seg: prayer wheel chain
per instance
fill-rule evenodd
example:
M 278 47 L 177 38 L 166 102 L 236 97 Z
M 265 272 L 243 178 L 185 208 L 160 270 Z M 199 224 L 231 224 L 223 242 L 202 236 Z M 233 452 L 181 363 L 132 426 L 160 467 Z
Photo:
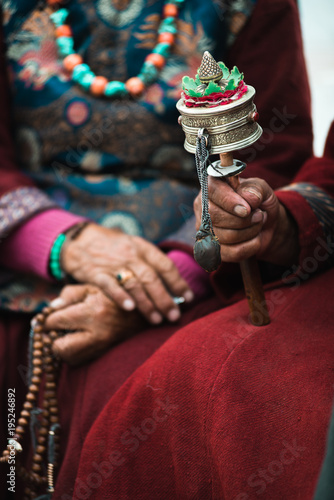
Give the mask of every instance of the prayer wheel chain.
M 45 307 L 42 312 L 35 317 L 32 323 L 29 341 L 29 351 L 28 392 L 13 436 L 8 439 L 8 447 L 3 451 L 0 462 L 8 462 L 14 450 L 15 456 L 15 466 L 18 474 L 22 479 L 25 485 L 24 494 L 24 500 L 34 500 L 39 493 L 50 493 L 50 499 L 54 489 L 54 470 L 57 465 L 57 460 L 59 453 L 59 423 L 58 404 L 56 390 L 56 382 L 60 364 L 53 354 L 52 349 L 52 343 L 58 336 L 57 331 L 45 332 L 44 325 L 46 317 L 54 310 L 50 307 Z M 18 461 L 18 455 L 23 452 L 22 444 L 25 432 L 30 429 L 33 451 L 30 470 L 26 470 Z

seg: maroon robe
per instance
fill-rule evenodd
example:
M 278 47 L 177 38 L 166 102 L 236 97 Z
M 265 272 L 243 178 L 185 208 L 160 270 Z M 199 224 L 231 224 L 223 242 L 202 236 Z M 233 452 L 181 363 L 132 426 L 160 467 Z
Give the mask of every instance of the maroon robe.
M 179 325 L 152 328 L 113 348 L 98 360 L 75 370 L 64 366 L 59 388 L 63 457 L 56 486 L 55 499 L 77 498 L 116 499 L 175 498 L 224 498 L 241 500 L 262 494 L 274 499 L 291 498 L 309 498 L 321 460 L 331 397 L 333 355 L 330 331 L 322 324 L 312 327 L 313 314 L 322 306 L 324 322 L 328 317 L 330 296 L 324 285 L 331 272 L 305 283 L 296 290 L 284 286 L 278 296 L 273 297 L 272 324 L 262 329 L 248 326 L 246 302 L 242 301 L 226 309 L 218 309 L 238 300 L 242 292 L 221 287 L 222 269 L 214 278 L 219 295 L 185 312 Z M 228 65 L 235 64 L 245 72 L 247 82 L 257 89 L 256 101 L 266 135 L 258 144 L 238 157 L 251 162 L 246 175 L 263 177 L 276 188 L 291 181 L 311 152 L 312 139 L 309 91 L 303 57 L 299 22 L 295 0 L 259 1 L 253 15 L 230 52 Z M 29 318 L 6 314 L 1 325 L 1 380 L 4 401 L 8 386 L 17 388 L 17 414 L 24 393 L 25 339 L 27 335 Z M 313 251 L 315 238 L 324 234 L 314 212 L 299 193 L 283 191 L 280 196 L 299 224 L 302 256 Z M 328 167 L 334 160 L 309 160 L 299 181 L 314 182 L 334 196 L 333 186 L 328 179 Z M 13 165 L 9 168 L 10 152 L 5 163 L 0 163 L 2 194 L 26 182 Z M 7 145 L 8 123 L 5 119 L 1 124 Z M 260 468 L 270 472 L 266 478 L 258 477 Z M 186 327 L 164 343 L 178 328 L 189 323 Z M 6 437 L 6 422 L 1 427 Z M 314 174 L 318 165 L 321 175 Z M 196 324 L 189 322 L 202 317 Z M 292 465 L 298 465 L 298 475 Z

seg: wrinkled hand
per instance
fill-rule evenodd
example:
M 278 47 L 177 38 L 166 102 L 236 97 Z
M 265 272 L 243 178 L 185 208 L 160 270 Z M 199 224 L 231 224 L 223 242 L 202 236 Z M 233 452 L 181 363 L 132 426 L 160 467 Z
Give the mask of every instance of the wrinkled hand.
M 145 326 L 146 322 L 137 311 L 127 312 L 121 309 L 113 302 L 103 294 L 99 288 L 89 285 L 71 285 L 64 288 L 56 301 L 57 305 L 56 310 L 47 317 L 45 327 L 48 331 L 59 330 L 70 331 L 53 342 L 53 352 L 62 359 L 72 365 L 76 365 L 97 357 L 102 354 L 114 343 L 125 337 L 138 331 Z
M 188 301 L 192 300 L 193 294 L 186 283 L 181 277 L 173 262 L 157 247 L 141 238 L 127 235 L 117 229 L 108 229 L 93 223 L 85 227 L 78 237 L 64 246 L 62 254 L 62 268 L 79 282 L 98 286 L 102 291 L 120 307 L 126 310 L 132 310 L 136 307 L 151 323 L 159 324 L 165 317 L 171 321 L 176 321 L 180 315 L 179 309 L 174 303 L 171 296 L 182 296 Z M 116 279 L 117 274 L 125 270 L 132 272 L 133 276 L 121 286 Z
M 209 209 L 215 233 L 219 240 L 221 247 L 221 259 L 226 262 L 239 262 L 252 256 L 280 265 L 291 265 L 296 259 L 299 251 L 298 244 L 297 228 L 294 221 L 279 201 L 271 187 L 263 180 L 258 178 L 240 179 L 240 184 L 236 192 L 227 182 L 209 176 Z M 198 195 L 194 203 L 197 224 L 199 228 L 201 216 L 201 195 Z

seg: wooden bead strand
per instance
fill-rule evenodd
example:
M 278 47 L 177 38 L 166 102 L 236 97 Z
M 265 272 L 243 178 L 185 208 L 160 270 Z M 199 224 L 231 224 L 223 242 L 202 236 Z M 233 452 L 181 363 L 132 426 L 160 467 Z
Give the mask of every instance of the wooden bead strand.
M 24 500 L 31 500 L 44 493 L 52 494 L 54 490 L 54 472 L 57 461 L 57 457 L 59 450 L 59 418 L 56 381 L 57 381 L 60 364 L 59 360 L 53 355 L 52 344 L 58 337 L 58 332 L 45 332 L 44 325 L 47 316 L 53 312 L 52 307 L 45 307 L 42 312 L 36 315 L 32 322 L 32 328 L 30 336 L 30 352 L 28 383 L 28 390 L 25 401 L 16 426 L 12 444 L 15 443 L 15 456 L 18 474 L 25 484 L 24 495 Z M 39 425 L 35 438 L 36 445 L 31 462 L 31 470 L 26 470 L 18 460 L 18 454 L 22 452 L 22 441 L 32 418 L 37 418 Z M 8 462 L 11 449 L 7 447 L 0 458 L 0 462 Z M 41 411 L 40 416 L 36 417 L 37 411 Z M 39 405 L 42 410 L 37 410 Z M 43 385 L 43 392 L 40 390 Z

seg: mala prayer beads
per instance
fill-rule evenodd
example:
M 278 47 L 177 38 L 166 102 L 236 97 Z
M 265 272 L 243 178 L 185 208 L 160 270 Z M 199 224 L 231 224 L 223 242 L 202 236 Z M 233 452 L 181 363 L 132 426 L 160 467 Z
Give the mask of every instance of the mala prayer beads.
M 57 44 L 59 56 L 63 59 L 63 65 L 66 71 L 70 73 L 73 81 L 79 85 L 85 90 L 96 96 L 104 96 L 110 98 L 126 96 L 131 96 L 137 98 L 141 96 L 145 89 L 156 81 L 169 56 L 177 34 L 177 28 L 176 21 L 179 11 L 185 0 L 168 0 L 164 5 L 162 15 L 163 18 L 158 28 L 157 35 L 157 43 L 152 52 L 145 59 L 144 63 L 138 76 L 132 77 L 125 82 L 115 81 L 108 81 L 105 77 L 95 75 L 89 66 L 84 63 L 82 56 L 76 53 L 74 49 L 74 42 L 70 25 L 66 24 L 69 13 L 68 9 L 64 8 L 60 8 L 51 14 L 50 17 L 56 28 L 55 32 L 57 39 Z M 47 0 L 47 3 L 54 8 L 61 4 L 61 1 L 53 0 Z
M 15 431 L 0 459 L 1 462 L 9 462 L 14 453 L 16 471 L 25 484 L 24 495 L 24 500 L 39 499 L 36 497 L 40 494 L 44 500 L 51 499 L 54 488 L 54 475 L 59 449 L 59 425 L 58 404 L 56 390 L 56 384 L 60 363 L 54 356 L 52 352 L 52 344 L 58 336 L 57 331 L 45 332 L 43 326 L 48 315 L 53 311 L 52 307 L 47 307 L 33 319 L 29 339 L 29 366 L 27 379 L 28 391 Z M 26 470 L 19 462 L 19 455 L 23 452 L 22 444 L 26 431 L 30 428 L 33 451 L 30 471 Z

